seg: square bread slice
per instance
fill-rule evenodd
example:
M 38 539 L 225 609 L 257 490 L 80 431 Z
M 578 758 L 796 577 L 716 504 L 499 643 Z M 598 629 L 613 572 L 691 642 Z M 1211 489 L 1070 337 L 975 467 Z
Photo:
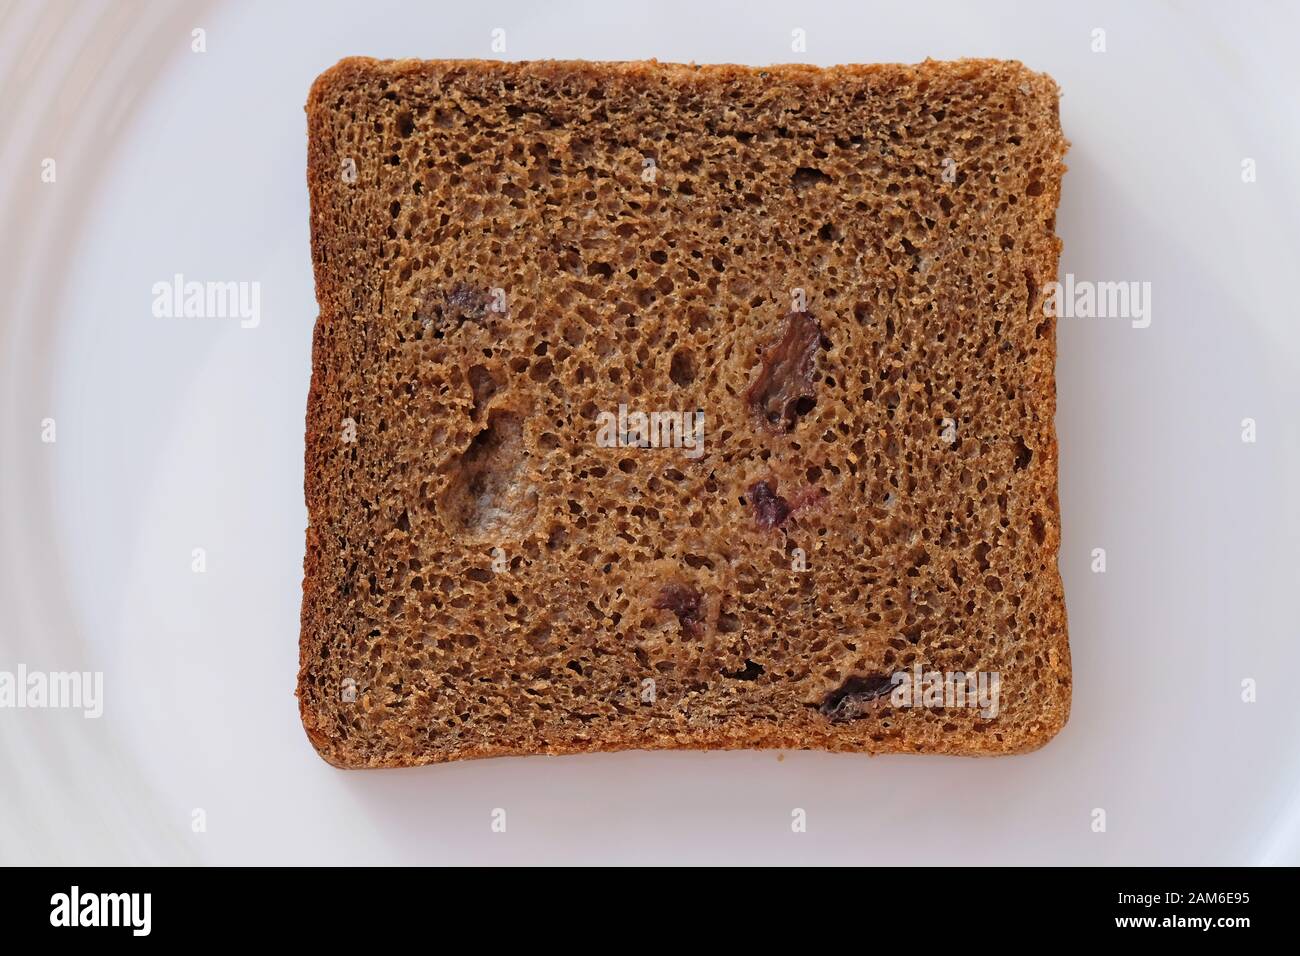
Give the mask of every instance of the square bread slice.
M 312 249 L 319 306 L 307 416 L 305 490 L 309 509 L 298 687 L 302 721 L 320 755 L 340 767 L 395 767 L 481 756 L 657 748 L 783 748 L 980 755 L 1029 751 L 1052 737 L 1068 719 L 1071 677 L 1059 552 L 1053 320 L 1042 306 L 1061 248 L 1053 229 L 1065 154 L 1055 82 L 1014 62 L 982 60 L 832 68 L 346 59 L 318 78 L 307 102 Z

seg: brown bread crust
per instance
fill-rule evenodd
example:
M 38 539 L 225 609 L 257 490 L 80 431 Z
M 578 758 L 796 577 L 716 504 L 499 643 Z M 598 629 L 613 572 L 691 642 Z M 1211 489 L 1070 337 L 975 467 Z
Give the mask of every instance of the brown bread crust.
M 783 748 L 983 755 L 1034 750 L 1069 719 L 1071 677 L 1059 552 L 1053 322 L 1040 308 L 1061 248 L 1053 230 L 1065 152 L 1053 80 L 1011 61 L 971 60 L 909 66 L 751 67 L 627 63 L 356 60 L 344 60 L 317 79 L 307 103 L 312 251 L 319 307 L 306 424 L 307 528 L 298 693 L 304 729 L 323 758 L 339 767 L 394 767 L 481 756 L 666 748 Z M 1000 712 L 891 707 L 881 676 L 912 667 L 1001 674 Z M 596 415 L 630 409 L 705 411 L 705 454 L 689 458 L 682 449 L 599 447 Z M 755 414 L 757 393 L 779 412 L 774 423 Z M 809 570 L 791 570 L 800 548 Z

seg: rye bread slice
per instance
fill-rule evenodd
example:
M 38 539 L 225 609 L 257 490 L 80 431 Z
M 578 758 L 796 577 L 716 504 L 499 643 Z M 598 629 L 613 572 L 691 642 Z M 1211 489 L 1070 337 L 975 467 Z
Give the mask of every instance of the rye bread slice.
M 1068 720 L 1071 680 L 1059 551 L 1053 323 L 1041 305 L 1061 248 L 1053 230 L 1065 150 L 1055 82 L 1014 62 L 984 60 L 838 68 L 346 59 L 318 78 L 307 102 L 312 249 L 319 306 L 307 416 L 305 491 L 309 511 L 298 689 L 303 725 L 322 757 L 341 767 L 403 766 L 470 757 L 646 748 L 810 748 L 845 751 L 998 754 L 1035 749 Z M 996 707 L 973 705 L 980 675 L 997 675 Z M 896 691 L 919 676 L 912 702 Z

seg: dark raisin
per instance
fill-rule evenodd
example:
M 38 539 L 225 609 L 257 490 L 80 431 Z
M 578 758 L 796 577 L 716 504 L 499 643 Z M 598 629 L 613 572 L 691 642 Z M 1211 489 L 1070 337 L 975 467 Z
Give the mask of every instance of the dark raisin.
M 765 672 L 765 668 L 752 660 L 747 659 L 743 669 L 736 671 L 722 671 L 723 676 L 730 679 L 746 681 L 751 681 L 755 680 Z
M 818 350 L 826 346 L 819 323 L 808 312 L 791 312 L 786 316 L 784 329 L 779 339 L 766 350 L 760 372 L 745 394 L 745 400 L 759 421 L 774 432 L 789 432 L 794 428 L 799 417 L 809 412 L 815 406 L 814 387 L 815 360 Z
M 758 481 L 750 488 L 748 493 L 758 527 L 764 530 L 770 530 L 781 527 L 790 515 L 791 509 L 787 500 L 776 494 L 776 482 Z
M 492 297 L 489 291 L 464 283 L 457 283 L 451 287 L 426 294 L 419 307 L 416 317 L 422 324 L 433 329 L 436 337 L 448 330 L 457 328 L 466 322 L 481 324 L 492 303 Z
M 679 583 L 669 583 L 662 587 L 652 606 L 656 609 L 671 611 L 677 618 L 683 631 L 691 636 L 697 636 L 703 631 L 704 615 L 704 603 L 702 595 L 693 587 Z
M 458 322 L 469 321 L 480 321 L 487 311 L 491 301 L 489 293 L 481 289 L 462 283 L 458 283 L 444 293 L 447 315 Z
M 794 497 L 790 504 L 790 516 L 795 516 L 802 512 L 819 506 L 828 496 L 827 492 L 822 488 L 810 486 L 804 486 Z
M 857 676 L 848 678 L 839 688 L 827 694 L 819 708 L 820 712 L 833 722 L 840 722 L 865 716 L 871 711 L 873 702 L 890 694 L 894 685 L 891 675 L 885 674 L 874 674 L 863 677 Z

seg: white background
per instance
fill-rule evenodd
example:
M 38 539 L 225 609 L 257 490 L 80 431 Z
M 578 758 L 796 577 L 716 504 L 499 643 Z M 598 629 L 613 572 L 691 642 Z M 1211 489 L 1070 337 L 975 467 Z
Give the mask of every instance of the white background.
M 167 4 L 23 2 L 0 7 L 0 170 L 0 668 L 103 670 L 106 714 L 0 710 L 0 861 L 269 863 L 496 862 L 1216 863 L 1300 862 L 1300 774 L 1297 618 L 1300 345 L 1295 288 L 1299 265 L 1297 4 L 675 2 L 623 3 L 458 3 Z M 1015 58 L 1058 79 L 1070 152 L 1058 227 L 1065 244 L 1061 269 L 1082 279 L 1151 281 L 1154 321 L 1142 331 L 1121 320 L 1062 320 L 1058 369 L 1063 552 L 1075 677 L 1074 716 L 1057 740 L 1030 756 L 984 760 L 787 753 L 648 753 L 479 761 L 406 771 L 341 773 L 320 762 L 301 731 L 294 697 L 305 507 L 302 498 L 303 422 L 315 308 L 309 255 L 303 106 L 312 78 L 343 56 L 489 57 L 491 29 L 506 29 L 507 57 L 836 63 L 986 56 Z M 154 319 L 151 286 L 179 272 L 193 279 L 261 282 L 262 322 Z M 1092 548 L 1107 548 L 1108 573 L 1089 572 Z M 207 29 L 207 53 L 190 52 L 192 28 Z M 508 810 L 508 832 L 489 831 L 494 807 Z M 790 832 L 794 807 L 808 811 L 808 833 Z M 40 183 L 43 158 L 57 159 L 57 183 Z M 193 548 L 207 549 L 208 573 L 191 573 Z M 1258 703 L 1240 701 L 1242 679 L 1258 681 Z M 793 28 L 807 30 L 808 53 L 790 51 Z M 57 443 L 40 442 L 43 418 L 57 420 Z M 1258 442 L 1240 441 L 1244 417 L 1257 419 Z M 1244 157 L 1257 160 L 1258 182 L 1241 182 Z M 193 809 L 207 811 L 207 833 L 191 832 Z M 1106 809 L 1107 832 L 1092 832 L 1092 809 Z M 1106 53 L 1092 53 L 1093 28 L 1106 29 Z

